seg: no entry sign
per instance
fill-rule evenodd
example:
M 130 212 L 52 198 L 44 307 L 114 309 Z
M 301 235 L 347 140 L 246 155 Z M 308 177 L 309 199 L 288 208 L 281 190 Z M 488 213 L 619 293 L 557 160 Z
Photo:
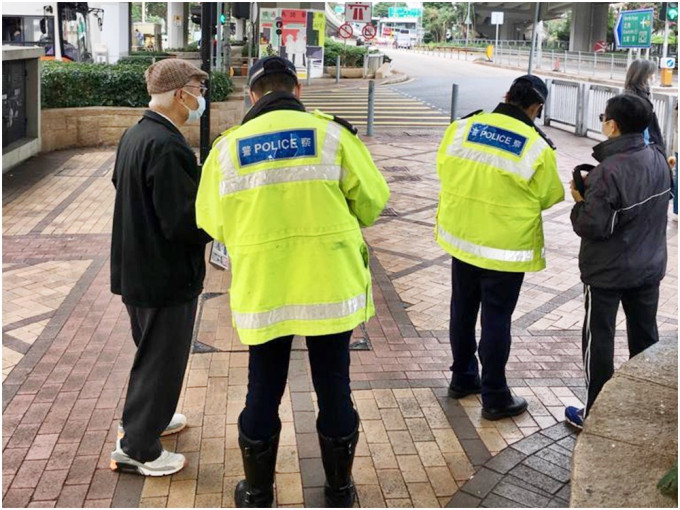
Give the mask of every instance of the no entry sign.
M 353 29 L 349 23 L 345 23 L 339 27 L 338 32 L 338 36 L 342 38 L 347 39 L 351 37 L 353 33 Z
M 363 27 L 362 32 L 362 34 L 365 39 L 373 39 L 376 35 L 377 31 L 376 27 L 371 24 L 367 24 Z

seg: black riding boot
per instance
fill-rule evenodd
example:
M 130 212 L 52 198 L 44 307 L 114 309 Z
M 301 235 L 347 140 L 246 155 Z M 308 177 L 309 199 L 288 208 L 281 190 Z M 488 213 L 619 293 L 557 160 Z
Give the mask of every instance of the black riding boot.
M 271 507 L 274 499 L 273 487 L 277 453 L 281 427 L 280 421 L 276 432 L 270 439 L 257 441 L 249 439 L 242 431 L 240 417 L 238 423 L 239 445 L 242 453 L 245 475 L 245 479 L 238 483 L 235 490 L 235 503 L 237 508 L 258 508 Z
M 326 477 L 325 490 L 325 496 L 326 506 L 330 508 L 348 508 L 353 506 L 355 495 L 355 490 L 351 474 L 355 451 L 359 436 L 359 418 L 357 413 L 356 427 L 353 433 L 346 437 L 332 438 L 324 437 L 317 427 L 323 464 Z

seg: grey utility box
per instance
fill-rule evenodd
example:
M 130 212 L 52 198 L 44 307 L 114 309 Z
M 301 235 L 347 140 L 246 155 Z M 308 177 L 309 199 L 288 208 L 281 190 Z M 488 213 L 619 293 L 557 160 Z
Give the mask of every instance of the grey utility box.
M 27 47 L 3 45 L 2 50 L 3 63 L 2 68 L 2 167 L 3 173 L 12 167 L 34 155 L 40 151 L 41 139 L 41 128 L 40 124 L 41 108 L 40 83 L 40 58 L 44 53 L 44 49 L 40 47 Z

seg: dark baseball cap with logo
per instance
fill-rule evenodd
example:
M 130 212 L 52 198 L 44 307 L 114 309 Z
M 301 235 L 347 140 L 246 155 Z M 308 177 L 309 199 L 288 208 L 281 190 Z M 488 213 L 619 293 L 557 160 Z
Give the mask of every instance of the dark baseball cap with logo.
M 544 103 L 546 102 L 548 95 L 548 89 L 544 81 L 537 76 L 528 74 L 520 77 L 514 80 L 512 86 L 520 82 L 528 82 L 537 96 L 537 102 Z
M 258 80 L 266 76 L 279 73 L 287 74 L 293 78 L 297 85 L 298 81 L 295 65 L 288 60 L 278 56 L 269 56 L 255 62 L 255 63 L 250 69 L 248 77 L 248 84 L 250 88 Z

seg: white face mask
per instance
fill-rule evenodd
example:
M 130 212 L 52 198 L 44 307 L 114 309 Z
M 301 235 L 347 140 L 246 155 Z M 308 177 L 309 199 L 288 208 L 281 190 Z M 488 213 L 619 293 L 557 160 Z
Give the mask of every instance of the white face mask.
M 191 109 L 183 103 L 180 103 L 190 112 L 188 117 L 187 122 L 198 120 L 203 114 L 206 108 L 206 102 L 204 96 L 196 96 L 192 94 L 185 90 L 182 90 L 186 93 L 190 95 L 196 99 L 198 103 L 198 107 L 195 111 Z

